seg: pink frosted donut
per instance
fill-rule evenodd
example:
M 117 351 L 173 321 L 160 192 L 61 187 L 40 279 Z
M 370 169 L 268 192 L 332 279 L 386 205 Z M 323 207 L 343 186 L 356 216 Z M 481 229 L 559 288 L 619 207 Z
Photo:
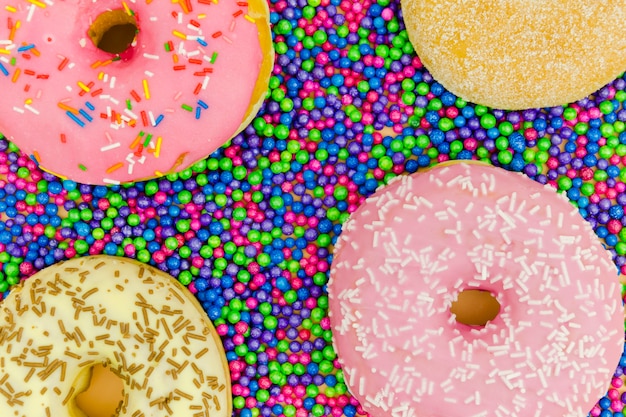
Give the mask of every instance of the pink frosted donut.
M 248 124 L 262 103 L 273 63 L 268 7 L 266 0 L 12 0 L 0 8 L 0 19 L 3 29 L 0 33 L 0 131 L 46 170 L 80 182 L 98 184 L 126 182 L 158 176 L 185 168 L 213 152 Z
M 456 164 L 436 167 L 424 173 L 400 177 L 368 198 L 345 224 L 336 248 L 328 289 L 330 316 L 335 346 L 350 391 L 373 417 L 412 416 L 445 417 L 583 417 L 605 392 L 623 350 L 623 311 L 620 296 L 620 286 L 615 266 L 589 226 L 562 195 L 523 176 L 481 164 Z M 488 291 L 500 305 L 500 312 L 483 327 L 461 324 L 449 310 L 460 293 L 470 289 Z

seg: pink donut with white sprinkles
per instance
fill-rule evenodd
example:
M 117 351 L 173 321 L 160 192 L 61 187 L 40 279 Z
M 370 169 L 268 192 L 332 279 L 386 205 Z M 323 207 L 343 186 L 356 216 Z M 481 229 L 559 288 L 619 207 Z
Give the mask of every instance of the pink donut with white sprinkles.
M 335 347 L 350 391 L 373 417 L 583 417 L 606 392 L 622 353 L 624 341 L 621 287 L 614 263 L 589 226 L 564 196 L 519 174 L 478 163 L 441 164 L 422 173 L 399 177 L 366 200 L 345 224 L 337 244 L 328 286 L 330 315 Z M 464 322 L 453 308 L 470 291 L 485 294 L 499 305 L 499 311 L 484 323 Z
M 3 2 L 0 11 L 0 89 L 0 132 L 48 171 L 79 182 L 95 184 L 114 184 L 156 177 L 186 168 L 216 150 L 247 125 L 262 103 L 273 62 L 267 2 L 263 0 L 9 0 Z

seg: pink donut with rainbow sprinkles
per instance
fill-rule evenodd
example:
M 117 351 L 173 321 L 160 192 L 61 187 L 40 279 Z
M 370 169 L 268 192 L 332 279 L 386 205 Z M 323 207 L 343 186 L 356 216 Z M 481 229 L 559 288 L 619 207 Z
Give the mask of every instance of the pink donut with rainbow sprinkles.
M 256 114 L 264 99 L 274 58 L 269 25 L 269 7 L 265 0 L 9 0 L 2 2 L 0 40 L 0 131 L 45 170 L 78 182 L 94 184 L 114 184 L 148 179 L 187 168 L 224 144 L 247 125 Z
M 623 310 L 616 267 L 592 230 L 566 198 L 554 190 L 515 173 L 478 163 L 441 164 L 425 172 L 399 177 L 367 199 L 346 222 L 337 244 L 328 286 L 330 317 L 336 349 L 349 390 L 373 417 L 583 417 L 606 392 L 624 347 Z M 478 321 L 472 315 L 488 303 L 497 307 L 486 320 Z M 474 305 L 460 305 L 467 295 L 479 295 Z

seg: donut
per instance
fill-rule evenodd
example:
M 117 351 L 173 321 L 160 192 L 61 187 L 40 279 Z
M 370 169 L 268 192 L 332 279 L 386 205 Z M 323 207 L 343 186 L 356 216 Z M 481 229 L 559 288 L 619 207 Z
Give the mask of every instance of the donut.
M 501 109 L 525 109 L 561 105 L 579 100 L 593 93 L 620 75 L 626 67 L 626 56 L 615 52 L 626 46 L 626 39 L 623 35 L 626 12 L 623 2 L 616 0 L 582 3 L 571 0 L 542 1 L 508 0 L 481 0 L 470 2 L 427 0 L 401 0 L 403 16 L 409 38 L 423 64 L 438 82 L 450 91 L 468 101 Z
M 617 272 L 611 258 L 574 207 L 552 189 L 517 174 L 484 164 L 441 164 L 426 172 L 399 177 L 367 199 L 346 222 L 336 247 L 328 285 L 330 321 L 334 337 L 334 344 L 349 390 L 372 416 L 489 417 L 519 416 L 570 417 L 586 415 L 607 388 L 623 350 L 623 313 Z M 459 321 L 451 309 L 464 293 L 481 292 L 499 305 L 493 317 L 484 323 Z
M 230 416 L 232 407 L 231 388 L 225 353 L 215 330 L 195 298 L 176 280 L 162 272 L 133 260 L 102 255 L 74 259 L 51 266 L 24 280 L 22 285 L 13 289 L 0 305 L 0 391 L 3 402 L 3 415 L 20 416 L 84 416 L 75 399 L 88 387 L 94 367 L 103 366 L 122 380 L 124 391 L 115 416 Z
M 63 1 L 13 0 L 0 11 L 3 28 L 0 32 L 0 88 L 4 95 L 0 107 L 0 131 L 45 170 L 81 183 L 98 184 L 115 184 L 151 178 L 182 170 L 205 158 L 247 126 L 255 116 L 265 97 L 274 58 L 269 23 L 269 9 L 265 0 L 183 0 L 169 1 L 79 0 Z

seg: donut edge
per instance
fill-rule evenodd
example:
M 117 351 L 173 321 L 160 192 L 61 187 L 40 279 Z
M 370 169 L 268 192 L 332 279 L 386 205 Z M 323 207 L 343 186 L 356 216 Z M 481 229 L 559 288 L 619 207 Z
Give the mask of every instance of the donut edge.
M 263 62 L 258 74 L 254 90 L 243 120 L 239 128 L 233 134 L 231 138 L 235 136 L 245 129 L 253 120 L 263 104 L 268 93 L 269 86 L 269 82 L 275 61 L 275 52 L 272 38 L 271 25 L 269 18 L 270 14 L 269 6 L 266 0 L 249 0 L 248 13 L 255 21 L 259 36 L 259 43 L 264 56 Z
M 248 15 L 254 20 L 257 27 L 259 44 L 263 55 L 262 65 L 258 73 L 256 82 L 243 119 L 240 125 L 231 135 L 229 139 L 219 147 L 223 146 L 244 130 L 254 119 L 258 113 L 264 102 L 268 93 L 269 83 L 275 60 L 275 54 L 271 31 L 270 14 L 269 6 L 267 0 L 248 0 Z M 156 175 L 125 182 L 121 184 L 130 184 L 157 178 L 178 172 L 192 166 L 196 163 L 207 158 L 209 154 L 204 157 L 183 165 L 182 159 L 177 160 L 175 164 L 167 171 L 156 177 Z

